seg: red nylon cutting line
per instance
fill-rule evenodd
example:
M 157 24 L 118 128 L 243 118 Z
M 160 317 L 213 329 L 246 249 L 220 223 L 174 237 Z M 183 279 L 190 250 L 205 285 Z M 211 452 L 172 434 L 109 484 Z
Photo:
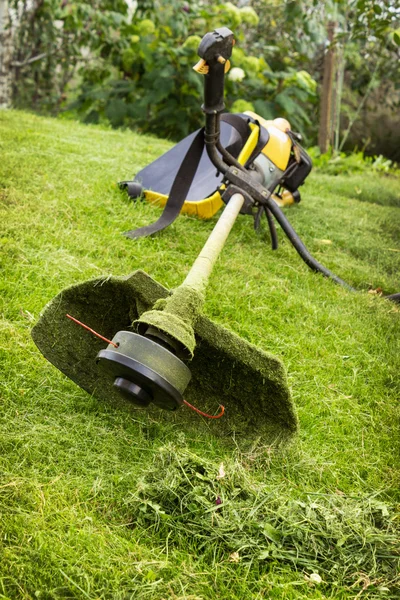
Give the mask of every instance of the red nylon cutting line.
M 119 344 L 117 344 L 105 337 L 100 334 L 91 328 L 74 317 L 66 313 L 66 317 L 90 332 L 99 338 L 117 348 Z M 221 409 L 219 415 L 210 415 L 206 413 L 195 407 L 185 400 L 183 400 L 184 404 L 193 410 L 200 415 L 210 419 L 219 419 L 224 415 L 225 409 L 223 405 L 219 405 Z
M 110 344 L 117 348 L 119 344 L 117 344 L 105 337 L 98 333 L 88 326 L 75 318 L 72 316 L 66 313 L 66 317 L 84 328 L 95 335 L 96 336 L 109 344 Z
M 217 415 L 210 415 L 202 411 L 195 407 L 185 400 L 183 400 L 184 404 L 202 416 L 212 419 L 218 419 L 222 417 L 224 415 L 225 409 L 223 405 L 220 405 L 221 410 L 219 414 Z

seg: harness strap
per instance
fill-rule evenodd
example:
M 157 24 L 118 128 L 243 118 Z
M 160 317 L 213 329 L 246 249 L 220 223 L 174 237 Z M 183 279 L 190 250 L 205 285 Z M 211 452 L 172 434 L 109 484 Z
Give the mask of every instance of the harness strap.
M 194 138 L 180 166 L 172 185 L 168 199 L 160 218 L 153 224 L 125 232 L 125 236 L 133 239 L 148 236 L 164 229 L 174 222 L 180 213 L 194 178 L 203 153 L 204 145 L 204 126 L 198 132 Z M 243 145 L 244 145 L 250 133 L 247 120 L 237 114 L 225 113 L 221 115 L 221 120 L 227 123 L 236 129 L 241 136 Z M 261 132 L 264 129 L 260 127 L 260 133 L 257 145 L 248 162 L 251 162 L 260 151 L 255 152 L 260 145 Z M 264 147 L 266 140 L 260 148 Z M 263 134 L 263 141 L 265 138 L 265 134 Z M 268 132 L 265 131 L 268 137 Z
M 246 115 L 228 113 L 224 113 L 220 115 L 220 120 L 232 126 L 239 134 L 242 139 L 243 146 L 246 141 L 249 135 L 249 130 L 248 123 L 249 117 Z
M 151 235 L 166 228 L 178 217 L 197 170 L 203 152 L 204 144 L 204 128 L 201 128 L 193 140 L 180 166 L 172 185 L 168 199 L 160 218 L 153 224 L 125 232 L 125 236 L 133 239 L 146 236 Z
M 268 130 L 264 127 L 256 120 L 250 119 L 248 116 L 248 120 L 255 123 L 259 128 L 259 134 L 258 138 L 257 143 L 252 153 L 246 163 L 244 167 L 248 167 L 255 159 L 261 152 L 266 145 L 269 139 L 269 134 Z

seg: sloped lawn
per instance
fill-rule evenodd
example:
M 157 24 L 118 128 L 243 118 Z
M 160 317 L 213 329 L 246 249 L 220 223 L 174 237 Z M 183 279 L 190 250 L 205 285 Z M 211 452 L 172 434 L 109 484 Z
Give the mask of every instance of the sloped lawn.
M 88 396 L 43 359 L 31 340 L 30 331 L 44 305 L 66 286 L 102 275 L 126 275 L 140 267 L 169 288 L 179 284 L 210 231 L 212 223 L 182 216 L 161 236 L 134 241 L 125 239 L 120 232 L 152 222 L 161 210 L 144 203 L 133 204 L 118 191 L 115 182 L 131 176 L 169 147 L 169 141 L 5 110 L 0 113 L 1 374 L 0 495 L 0 598 L 224 599 L 275 598 L 398 598 L 400 593 L 399 452 L 399 307 L 366 290 L 380 288 L 386 293 L 400 291 L 400 181 L 394 177 L 372 174 L 333 177 L 313 172 L 302 190 L 302 204 L 286 210 L 292 223 L 316 257 L 361 292 L 350 293 L 308 270 L 280 231 L 280 248 L 272 253 L 267 232 L 255 236 L 250 219 L 242 216 L 235 225 L 211 282 L 205 312 L 211 318 L 285 361 L 300 423 L 300 433 L 289 447 L 275 449 L 256 438 L 249 443 L 237 437 L 215 435 L 199 416 L 199 426 L 184 427 L 178 417 L 158 420 L 152 412 L 117 410 Z

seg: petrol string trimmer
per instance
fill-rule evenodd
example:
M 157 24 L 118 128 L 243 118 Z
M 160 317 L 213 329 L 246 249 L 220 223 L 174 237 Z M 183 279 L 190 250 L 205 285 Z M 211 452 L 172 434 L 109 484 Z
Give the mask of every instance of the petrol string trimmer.
M 253 346 L 201 314 L 207 283 L 215 262 L 240 211 L 256 203 L 261 207 L 271 193 L 251 178 L 236 160 L 220 146 L 218 129 L 219 113 L 223 110 L 224 64 L 232 55 L 233 33 L 225 28 L 205 35 L 199 49 L 209 69 L 205 79 L 204 110 L 206 117 L 205 140 L 210 158 L 220 173 L 230 173 L 224 200 L 227 205 L 205 245 L 183 283 L 171 293 L 142 271 L 137 271 L 125 279 L 103 278 L 86 282 L 63 291 L 48 304 L 32 333 L 35 342 L 46 358 L 87 392 L 107 401 L 125 400 L 141 408 L 153 405 L 173 412 L 187 400 L 209 411 L 222 404 L 227 411 L 218 429 L 262 435 L 268 443 L 291 434 L 297 430 L 297 421 L 288 386 L 285 370 L 279 359 Z M 173 186 L 182 197 L 188 184 L 184 170 L 180 170 Z M 246 191 L 235 187 L 235 181 L 241 185 L 242 176 L 254 186 L 258 196 L 253 200 Z M 68 314 L 109 340 L 108 346 L 104 348 L 104 342 L 67 318 Z M 225 160 L 232 162 L 231 168 Z
M 301 243 L 267 188 L 259 180 L 267 176 L 262 162 L 251 168 L 253 151 L 250 146 L 236 158 L 220 142 L 220 114 L 223 110 L 224 72 L 232 51 L 233 35 L 229 29 L 221 28 L 205 36 L 200 45 L 201 69 L 205 74 L 204 112 L 206 121 L 204 131 L 196 135 L 191 145 L 197 148 L 197 163 L 204 143 L 213 168 L 222 174 L 222 199 L 227 205 L 183 283 L 171 293 L 141 270 L 125 278 L 102 278 L 85 282 L 64 290 L 48 304 L 32 333 L 33 339 L 45 357 L 83 389 L 97 397 L 109 401 L 121 400 L 142 408 L 153 404 L 160 408 L 173 411 L 189 400 L 208 410 L 222 404 L 226 410 L 221 429 L 263 435 L 268 442 L 290 435 L 297 430 L 297 420 L 288 387 L 285 371 L 279 359 L 253 346 L 201 314 L 207 283 L 216 260 L 240 211 L 255 213 L 257 220 L 263 211 L 270 217 L 274 216 L 308 264 L 339 282 L 343 283 L 313 259 Z M 178 213 L 192 179 L 182 165 L 174 181 L 166 208 L 158 223 L 133 233 L 134 237 L 160 229 Z M 280 131 L 291 142 L 287 165 L 278 180 L 286 185 L 307 160 L 292 134 Z M 268 146 L 268 138 L 255 118 L 250 124 L 249 144 Z M 67 315 L 102 335 L 96 337 L 69 319 Z M 196 172 L 196 161 L 192 161 L 191 174 Z

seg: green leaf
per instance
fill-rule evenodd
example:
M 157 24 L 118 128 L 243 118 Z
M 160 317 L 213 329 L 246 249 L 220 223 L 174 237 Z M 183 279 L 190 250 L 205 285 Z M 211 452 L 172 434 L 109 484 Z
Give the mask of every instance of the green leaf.
M 153 582 L 157 579 L 157 575 L 154 571 L 150 569 L 146 574 L 144 577 L 145 581 L 149 582 Z
M 286 112 L 288 115 L 292 112 L 297 112 L 298 105 L 288 94 L 286 89 L 285 91 L 277 95 L 275 99 L 276 103 L 282 107 Z
M 127 113 L 127 107 L 125 103 L 122 99 L 111 99 L 105 110 L 106 117 L 109 119 L 113 127 L 118 127 L 123 125 L 125 117 Z
M 262 529 L 266 537 L 272 541 L 276 543 L 280 542 L 282 537 L 280 532 L 278 530 L 268 523 L 264 523 L 262 527 Z
M 255 108 L 255 112 L 261 116 L 266 119 L 273 119 L 277 116 L 274 111 L 274 107 L 273 103 L 264 101 L 259 99 L 257 99 L 257 100 L 253 102 Z

